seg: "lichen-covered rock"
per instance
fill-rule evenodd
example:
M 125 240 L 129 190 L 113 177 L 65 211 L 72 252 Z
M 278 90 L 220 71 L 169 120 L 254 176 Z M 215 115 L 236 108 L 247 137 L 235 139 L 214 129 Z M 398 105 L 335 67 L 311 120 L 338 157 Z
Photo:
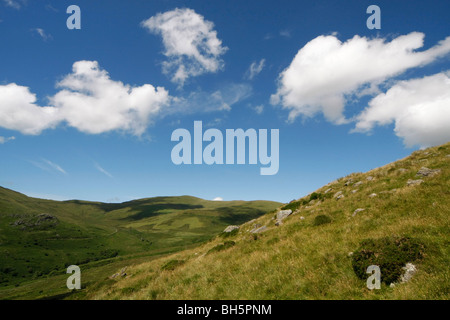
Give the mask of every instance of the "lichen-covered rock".
M 263 227 L 256 228 L 250 231 L 252 233 L 260 233 L 268 230 L 269 229 L 265 226 L 261 226 Z
M 235 230 L 240 228 L 240 227 L 235 225 L 231 225 L 229 226 L 222 232 L 229 233 Z
M 409 186 L 420 185 L 423 181 L 424 180 L 420 179 L 415 180 L 409 179 L 407 182 L 407 186 Z
M 400 280 L 402 284 L 403 283 L 408 282 L 414 275 L 417 271 L 417 269 L 414 264 L 410 263 L 408 263 L 401 269 L 404 270 L 404 274 L 402 275 Z
M 366 210 L 363 208 L 359 208 L 357 209 L 353 212 L 352 216 L 354 216 L 358 213 Z
M 440 173 L 442 171 L 439 169 L 430 169 L 426 167 L 422 167 L 417 173 L 418 176 L 427 177 L 431 177 Z

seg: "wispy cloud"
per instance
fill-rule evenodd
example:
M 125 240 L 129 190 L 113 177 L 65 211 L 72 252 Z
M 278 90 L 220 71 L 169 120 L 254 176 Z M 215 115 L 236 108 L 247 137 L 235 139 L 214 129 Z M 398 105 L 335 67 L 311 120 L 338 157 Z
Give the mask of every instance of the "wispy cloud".
M 4 4 L 9 7 L 19 10 L 24 2 L 23 0 L 22 1 L 12 0 L 3 0 Z
M 48 4 L 45 6 L 46 10 L 55 12 L 59 12 L 59 10 L 52 6 L 53 5 Z
M 60 172 L 64 174 L 67 174 L 65 170 L 57 164 L 46 159 L 44 159 L 42 160 L 55 170 Z
M 281 30 L 279 34 L 281 34 L 279 35 L 286 38 L 290 38 L 291 36 L 291 34 L 289 30 Z
M 9 141 L 15 140 L 15 137 L 14 136 L 8 137 L 6 137 L 0 136 L 0 144 L 3 144 Z
M 44 41 L 48 41 L 53 39 L 51 35 L 47 33 L 41 28 L 35 28 L 30 30 L 33 31 L 31 32 L 38 34 Z
M 30 163 L 39 168 L 45 171 L 52 172 L 56 171 L 63 174 L 67 174 L 67 172 L 59 165 L 47 159 L 43 158 L 42 157 L 40 161 L 37 161 L 29 160 Z
M 257 106 L 256 106 L 253 108 L 257 114 L 262 114 L 264 110 L 264 105 L 259 105 Z
M 265 63 L 265 59 L 262 59 L 258 62 L 256 62 L 256 61 L 251 64 L 244 77 L 248 79 L 249 80 L 251 80 L 257 75 L 261 72 L 264 67 Z
M 94 165 L 96 169 L 107 176 L 111 178 L 113 178 L 113 175 L 111 174 L 102 167 L 96 162 L 94 162 Z

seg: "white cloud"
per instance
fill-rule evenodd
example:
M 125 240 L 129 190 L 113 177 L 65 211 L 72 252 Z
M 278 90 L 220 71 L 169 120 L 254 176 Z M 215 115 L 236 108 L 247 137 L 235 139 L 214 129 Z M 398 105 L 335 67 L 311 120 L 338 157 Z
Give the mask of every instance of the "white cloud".
M 339 41 L 335 35 L 320 36 L 312 40 L 299 50 L 289 67 L 280 74 L 277 93 L 271 96 L 271 104 L 281 104 L 283 108 L 290 110 L 289 120 L 293 120 L 300 115 L 311 117 L 321 112 L 328 121 L 338 124 L 349 122 L 344 115 L 344 109 L 347 99 L 352 95 L 358 97 L 363 94 L 376 92 L 378 85 L 389 79 L 402 73 L 407 69 L 425 65 L 450 52 L 450 36 L 430 49 L 421 52 L 415 51 L 423 46 L 424 37 L 423 33 L 414 32 L 407 35 L 397 37 L 389 42 L 380 38 L 372 39 L 356 36 L 345 42 Z
M 259 106 L 255 106 L 254 109 L 257 114 L 262 114 L 264 110 L 264 105 L 257 105 Z
M 213 28 L 213 23 L 204 19 L 204 17 L 198 14 L 193 10 L 188 8 L 182 9 L 177 9 L 158 14 L 142 22 L 141 25 L 147 29 L 152 33 L 161 35 L 165 49 L 164 55 L 169 59 L 163 63 L 163 72 L 170 75 L 172 81 L 183 85 L 187 78 L 200 75 L 207 72 L 216 72 L 222 68 L 224 63 L 219 57 L 226 52 L 227 48 L 222 46 L 222 41 L 217 38 L 217 33 Z
M 423 78 L 401 81 L 396 84 L 385 93 L 380 94 L 371 100 L 368 107 L 356 118 L 357 123 L 354 131 L 359 132 L 369 132 L 375 125 L 387 125 L 395 122 L 395 134 L 404 140 L 405 145 L 410 146 L 418 145 L 422 147 L 434 146 L 450 141 L 450 71 L 447 71 Z
M 221 197 L 217 197 L 212 200 L 213 201 L 223 201 L 225 200 Z
M 289 30 L 281 30 L 280 32 L 280 36 L 287 38 L 290 38 L 291 36 L 291 34 Z
M 142 135 L 149 124 L 160 112 L 162 108 L 171 101 L 167 91 L 161 87 L 154 88 L 150 83 L 139 87 L 132 87 L 121 82 L 111 80 L 108 73 L 100 69 L 97 61 L 78 61 L 73 64 L 73 72 L 62 79 L 57 85 L 62 89 L 49 99 L 51 106 L 43 107 L 36 105 L 36 97 L 28 88 L 14 84 L 0 85 L 0 127 L 19 131 L 25 134 L 37 135 L 46 129 L 55 127 L 63 122 L 85 133 L 96 134 L 116 130 L 120 130 L 137 135 Z
M 52 38 L 52 36 L 51 35 L 46 33 L 42 28 L 35 28 L 31 30 L 36 33 L 45 41 L 51 40 Z
M 25 134 L 35 135 L 40 134 L 42 130 L 49 128 L 54 128 L 61 120 L 59 110 L 53 107 L 41 107 L 36 104 L 36 96 L 27 87 L 19 86 L 14 83 L 6 85 L 0 85 L 0 126 L 7 129 L 19 131 Z
M 4 0 L 2 1 L 6 4 L 5 5 L 18 10 L 21 8 L 21 3 L 19 1 L 13 0 Z
M 66 171 L 57 164 L 50 161 L 51 160 L 43 159 L 44 162 L 47 163 L 50 167 L 59 172 L 65 174 L 67 174 Z
M 0 144 L 3 144 L 9 141 L 15 140 L 15 137 L 14 136 L 8 137 L 6 137 L 0 136 Z
M 62 79 L 57 85 L 63 89 L 50 99 L 51 103 L 60 111 L 69 125 L 83 132 L 94 134 L 115 130 L 122 130 L 140 136 L 145 130 L 151 119 L 159 113 L 162 107 L 168 103 L 170 99 L 167 91 L 161 87 L 154 88 L 150 83 L 139 87 L 132 87 L 121 82 L 111 80 L 108 73 L 100 69 L 97 61 L 79 61 L 73 64 L 73 72 Z
M 44 158 L 43 158 L 39 161 L 34 161 L 30 160 L 29 162 L 35 166 L 43 170 L 50 172 L 52 171 L 56 171 L 60 173 L 67 174 L 67 173 L 62 167 L 55 163 L 51 161 Z
M 94 162 L 94 165 L 96 169 L 107 176 L 111 178 L 113 178 L 112 174 L 111 174 L 98 164 L 99 163 Z
M 251 64 L 245 75 L 246 78 L 250 80 L 251 80 L 257 75 L 261 72 L 264 67 L 265 63 L 265 59 L 261 59 L 258 64 L 256 61 Z
M 211 92 L 207 92 L 199 90 L 191 92 L 187 97 L 181 97 L 173 98 L 171 108 L 166 110 L 167 113 L 179 113 L 188 114 L 204 112 L 226 111 L 230 111 L 233 105 L 249 97 L 252 93 L 252 88 L 250 85 L 242 83 L 237 84 L 233 83 L 233 84 L 224 85 L 221 89 Z

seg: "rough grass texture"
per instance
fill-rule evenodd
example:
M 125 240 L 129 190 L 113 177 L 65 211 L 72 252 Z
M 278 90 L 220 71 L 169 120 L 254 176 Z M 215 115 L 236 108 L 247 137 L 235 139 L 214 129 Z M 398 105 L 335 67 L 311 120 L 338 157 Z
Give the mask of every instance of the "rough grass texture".
M 238 233 L 231 238 L 236 244 L 228 249 L 207 254 L 212 249 L 223 243 L 223 238 L 219 237 L 204 245 L 163 258 L 132 266 L 127 271 L 130 277 L 107 282 L 101 279 L 78 295 L 70 298 L 93 299 L 450 299 L 449 247 L 450 179 L 450 143 L 442 146 L 414 152 L 411 156 L 365 173 L 356 173 L 337 180 L 317 190 L 316 195 L 325 194 L 325 190 L 332 188 L 325 196 L 306 196 L 282 207 L 293 209 L 294 213 L 283 221 L 281 226 L 275 226 L 274 213 L 268 214 L 241 226 Z M 365 279 L 359 271 L 354 271 L 353 256 L 360 257 L 362 251 L 370 254 L 367 259 L 387 252 L 396 256 L 398 252 L 386 249 L 395 247 L 402 252 L 402 246 L 392 246 L 396 239 L 414 239 L 412 243 L 417 244 L 421 250 L 412 249 L 414 256 L 420 251 L 420 258 L 415 262 L 418 271 L 410 281 L 391 288 L 383 282 L 380 290 L 367 290 Z M 420 179 L 415 174 L 423 166 L 433 169 L 441 169 L 440 173 L 431 177 L 419 177 L 425 181 L 417 186 L 407 186 L 408 179 Z M 169 273 L 160 273 L 161 266 L 171 259 L 186 260 L 184 264 Z M 256 223 L 267 226 L 268 230 L 259 234 L 256 241 L 250 231 Z M 328 215 L 332 222 L 316 227 L 313 222 L 318 215 Z M 340 190 L 345 197 L 338 200 L 332 196 Z M 366 209 L 353 217 L 354 211 L 358 208 Z M 351 178 L 353 182 L 345 184 Z

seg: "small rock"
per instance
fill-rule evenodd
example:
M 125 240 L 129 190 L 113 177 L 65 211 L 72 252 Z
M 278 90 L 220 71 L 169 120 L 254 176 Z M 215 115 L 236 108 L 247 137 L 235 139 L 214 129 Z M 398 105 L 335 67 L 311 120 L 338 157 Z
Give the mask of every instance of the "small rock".
M 410 179 L 407 182 L 407 186 L 410 186 L 419 185 L 423 182 L 425 182 L 421 179 L 414 180 Z
M 344 198 L 344 195 L 342 194 L 337 197 L 335 198 L 338 200 Z
M 341 191 L 339 191 L 335 193 L 333 197 L 336 198 L 337 198 L 344 193 Z
M 231 225 L 227 227 L 223 232 L 228 233 L 232 232 L 232 231 L 240 228 L 240 227 L 235 225 Z
M 378 195 L 375 193 L 373 193 L 368 196 L 371 198 L 375 197 Z
M 439 169 L 431 169 L 424 167 L 422 167 L 417 173 L 418 176 L 426 177 L 430 176 L 431 177 L 440 173 L 442 171 Z
M 391 283 L 390 286 L 390 288 L 394 288 L 395 287 L 395 283 Z
M 450 154 L 447 154 L 446 157 L 449 158 L 450 158 Z
M 356 189 L 354 190 L 352 190 L 351 193 L 353 194 L 357 192 L 359 190 Z
M 284 219 L 290 215 L 292 214 L 292 210 L 288 209 L 289 210 L 282 210 L 277 213 L 277 220 L 281 220 L 280 221 Z
M 353 179 L 351 179 L 347 180 L 347 181 L 344 185 L 344 186 L 348 186 L 353 183 Z
M 268 230 L 266 226 L 262 226 L 262 227 L 257 228 L 250 231 L 252 233 L 260 233 Z
M 326 194 L 331 191 L 332 191 L 332 188 L 328 188 L 328 189 L 324 191 L 324 194 Z
M 408 170 L 404 168 L 399 168 L 397 171 L 401 173 L 407 172 Z
M 358 213 L 366 210 L 363 208 L 359 208 L 357 209 L 356 209 L 352 215 L 353 216 L 354 216 Z
M 360 181 L 356 183 L 352 186 L 356 187 L 362 185 L 363 183 L 364 182 Z
M 306 217 L 302 216 L 301 215 L 300 220 L 304 220 L 305 218 Z
M 408 263 L 401 269 L 404 270 L 404 274 L 401 277 L 401 283 L 403 283 L 409 281 L 417 271 L 416 267 L 412 263 Z
M 366 179 L 366 180 L 371 181 L 374 179 L 372 176 L 368 176 Z
M 349 252 L 348 254 L 348 258 L 349 257 L 353 256 L 354 253 L 353 252 Z

